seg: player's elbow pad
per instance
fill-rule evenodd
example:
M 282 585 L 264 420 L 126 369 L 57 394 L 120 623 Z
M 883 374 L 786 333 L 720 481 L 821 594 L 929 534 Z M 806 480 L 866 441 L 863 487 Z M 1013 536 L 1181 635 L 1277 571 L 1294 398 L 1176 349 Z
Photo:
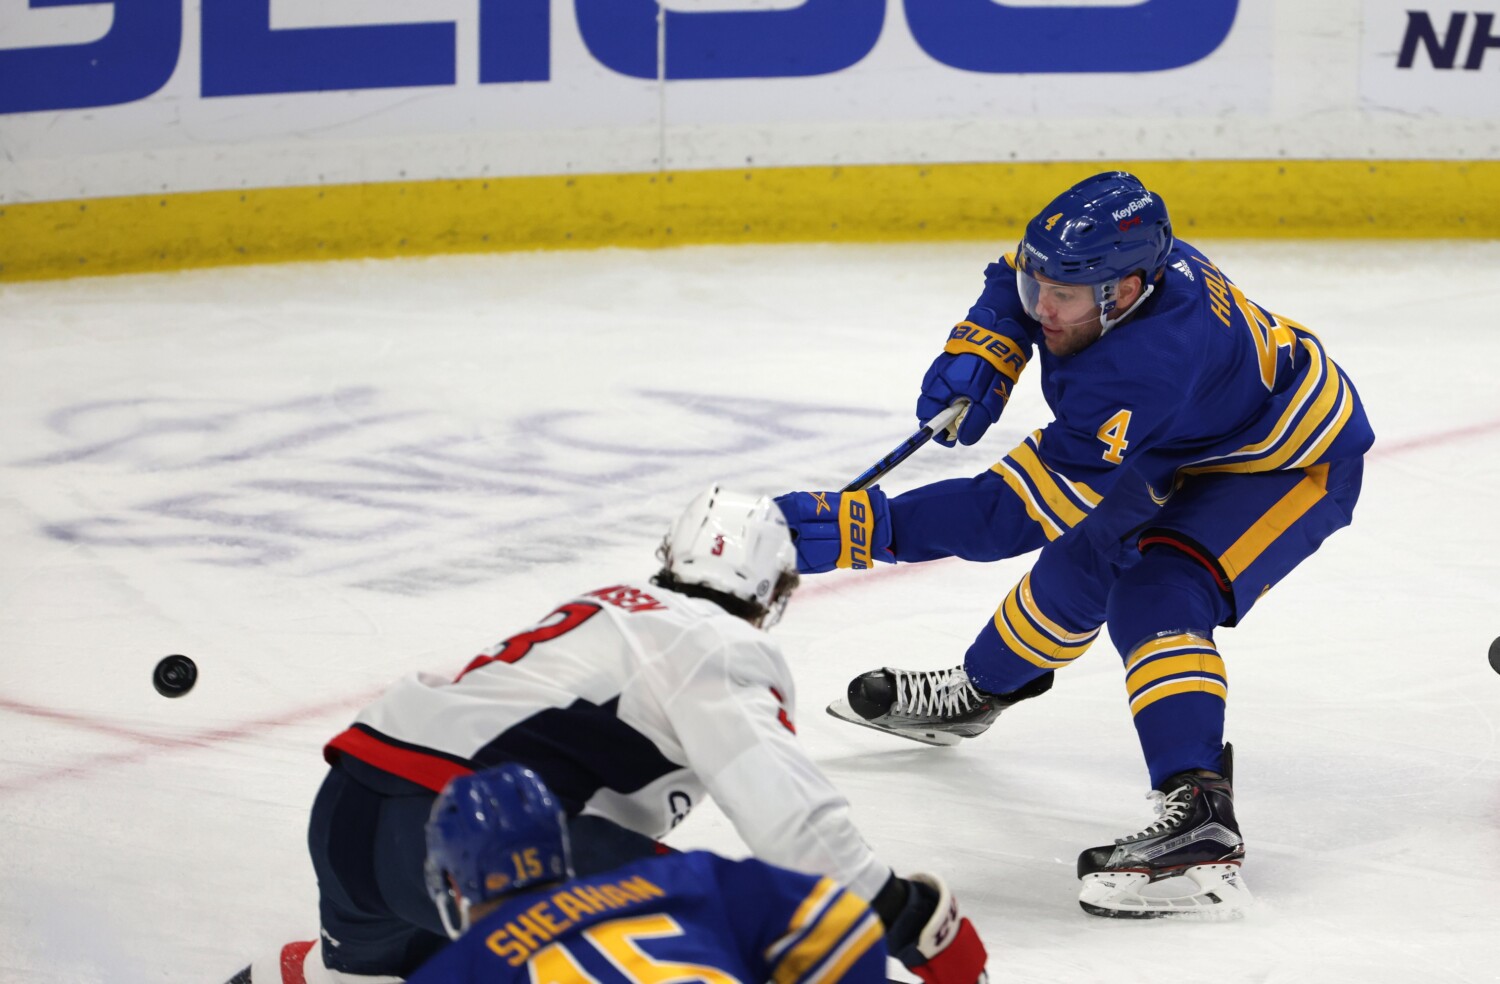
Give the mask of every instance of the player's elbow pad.
M 892 535 L 887 497 L 877 486 L 863 491 L 846 493 L 797 491 L 778 496 L 775 500 L 786 517 L 796 549 L 798 568 L 800 573 L 822 573 L 836 568 L 867 569 L 877 560 L 889 563 L 896 562 L 891 547 Z

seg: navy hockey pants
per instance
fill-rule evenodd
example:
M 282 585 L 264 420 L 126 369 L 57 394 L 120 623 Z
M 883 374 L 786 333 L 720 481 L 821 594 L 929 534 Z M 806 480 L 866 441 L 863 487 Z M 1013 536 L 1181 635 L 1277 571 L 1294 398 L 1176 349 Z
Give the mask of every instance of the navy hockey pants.
M 313 803 L 307 840 L 318 882 L 324 961 L 327 967 L 350 974 L 408 976 L 449 941 L 436 907 L 427 894 L 424 877 L 425 825 L 436 795 L 423 787 L 381 775 L 378 792 L 337 765 L 331 768 Z M 568 820 L 574 866 L 580 876 L 606 871 L 632 860 L 664 852 L 660 843 L 597 816 L 578 816 Z

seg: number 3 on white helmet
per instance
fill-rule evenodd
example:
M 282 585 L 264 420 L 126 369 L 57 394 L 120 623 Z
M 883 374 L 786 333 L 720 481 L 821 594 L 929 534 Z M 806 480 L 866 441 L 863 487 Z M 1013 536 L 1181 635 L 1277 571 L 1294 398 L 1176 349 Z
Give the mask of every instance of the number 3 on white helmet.
M 704 591 L 737 599 L 744 605 L 726 605 L 734 613 L 766 629 L 777 621 L 798 581 L 795 552 L 784 516 L 772 498 L 727 490 L 716 484 L 691 500 L 658 547 L 657 556 L 664 566 L 656 581 L 667 587 L 701 595 Z

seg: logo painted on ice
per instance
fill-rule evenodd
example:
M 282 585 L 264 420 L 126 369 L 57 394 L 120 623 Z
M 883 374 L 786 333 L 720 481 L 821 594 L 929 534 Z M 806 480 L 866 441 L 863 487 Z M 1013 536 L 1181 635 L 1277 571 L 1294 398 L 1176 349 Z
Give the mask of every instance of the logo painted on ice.
M 432 413 L 383 407 L 377 390 L 351 389 L 269 401 L 147 398 L 91 401 L 59 408 L 43 421 L 53 449 L 36 458 L 0 462 L 0 470 L 48 471 L 74 482 L 81 468 L 106 477 L 110 493 L 93 512 L 60 516 L 39 531 L 51 539 L 94 549 L 142 552 L 217 567 L 273 568 L 292 577 L 327 577 L 359 589 L 419 596 L 526 573 L 546 565 L 571 563 L 665 523 L 665 517 L 601 491 L 622 485 L 663 493 L 751 472 L 722 462 L 752 461 L 754 452 L 773 446 L 812 459 L 826 452 L 814 431 L 788 426 L 786 420 L 833 414 L 845 419 L 883 416 L 866 408 L 655 391 L 630 393 L 649 412 L 697 415 L 723 435 L 708 446 L 672 447 L 659 438 L 642 445 L 598 438 L 600 422 L 581 411 L 552 412 L 511 421 L 504 435 L 483 438 L 467 428 L 443 429 Z M 636 610 L 655 602 L 645 596 L 608 601 Z M 601 518 L 583 529 L 576 519 L 584 514 Z

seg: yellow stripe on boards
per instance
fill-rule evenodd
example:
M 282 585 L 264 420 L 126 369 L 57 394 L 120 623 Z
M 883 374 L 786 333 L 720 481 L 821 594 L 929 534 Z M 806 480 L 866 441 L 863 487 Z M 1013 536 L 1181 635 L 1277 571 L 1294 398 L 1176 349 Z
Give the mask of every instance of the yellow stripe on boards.
M 649 247 L 702 243 L 849 242 L 985 240 L 1009 248 L 1037 209 L 1071 184 L 1099 170 L 1121 168 L 1135 172 L 1169 204 L 1177 233 L 1186 238 L 1500 238 L 1500 160 L 1364 161 L 1350 160 L 1098 161 L 1072 162 L 830 166 L 445 180 L 176 193 L 0 205 L 0 281 L 267 262 L 606 246 Z

